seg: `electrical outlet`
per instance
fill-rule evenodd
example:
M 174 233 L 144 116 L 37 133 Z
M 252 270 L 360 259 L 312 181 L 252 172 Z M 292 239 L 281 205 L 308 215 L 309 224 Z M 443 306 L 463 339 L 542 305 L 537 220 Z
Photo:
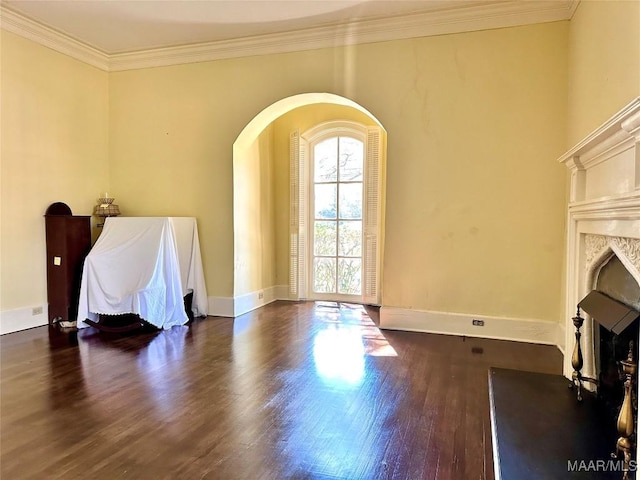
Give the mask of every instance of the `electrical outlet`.
M 472 321 L 472 325 L 477 326 L 484 326 L 484 320 L 474 319 Z
M 43 312 L 43 307 L 39 306 L 41 307 L 36 307 L 32 308 L 32 316 L 39 315 L 41 315 Z
M 259 292 L 258 295 L 258 299 L 263 299 L 264 295 L 264 293 L 263 292 Z

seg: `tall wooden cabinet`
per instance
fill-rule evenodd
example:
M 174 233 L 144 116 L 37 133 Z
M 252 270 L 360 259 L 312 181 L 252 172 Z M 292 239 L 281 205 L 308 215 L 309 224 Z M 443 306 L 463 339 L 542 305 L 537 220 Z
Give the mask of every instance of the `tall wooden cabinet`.
M 90 216 L 74 216 L 66 204 L 58 202 L 49 206 L 45 214 L 46 236 L 47 277 L 48 318 L 50 324 L 60 320 L 76 321 L 83 262 L 91 247 L 91 237 Z

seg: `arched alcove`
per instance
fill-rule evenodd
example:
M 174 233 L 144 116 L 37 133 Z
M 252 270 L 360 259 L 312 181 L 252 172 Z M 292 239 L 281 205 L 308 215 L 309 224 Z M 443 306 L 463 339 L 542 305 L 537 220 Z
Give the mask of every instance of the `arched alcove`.
M 278 298 L 287 297 L 286 280 L 276 279 L 276 271 L 284 269 L 284 262 L 288 262 L 288 255 L 277 255 L 278 246 L 288 248 L 283 241 L 282 230 L 288 229 L 288 223 L 283 225 L 283 218 L 289 216 L 289 212 L 279 208 L 274 197 L 284 189 L 288 192 L 288 152 L 285 165 L 283 149 L 278 149 L 274 135 L 276 121 L 295 111 L 313 111 L 315 105 L 319 109 L 329 106 L 342 107 L 342 111 L 350 111 L 352 115 L 367 119 L 367 123 L 381 127 L 381 122 L 366 109 L 350 99 L 329 93 L 307 93 L 284 98 L 267 107 L 256 115 L 244 128 L 233 144 L 233 206 L 234 228 L 234 314 L 238 315 Z M 274 150 L 278 150 L 278 158 L 274 158 Z M 278 287 L 282 287 L 282 292 L 278 293 Z M 286 175 L 287 181 L 282 180 Z
M 233 145 L 234 161 L 235 164 L 236 154 L 249 147 L 265 129 L 269 125 L 279 117 L 296 108 L 309 105 L 326 103 L 325 104 L 341 105 L 353 108 L 363 113 L 373 120 L 381 127 L 383 126 L 376 117 L 372 115 L 369 111 L 357 103 L 347 98 L 338 95 L 327 93 L 304 93 L 285 98 L 278 101 L 267 107 L 255 116 L 244 128 L 237 138 Z

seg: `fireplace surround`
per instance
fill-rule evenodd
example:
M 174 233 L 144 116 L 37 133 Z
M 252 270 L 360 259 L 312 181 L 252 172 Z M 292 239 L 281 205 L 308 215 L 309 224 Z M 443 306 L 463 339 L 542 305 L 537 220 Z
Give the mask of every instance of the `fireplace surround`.
M 570 378 L 573 370 L 571 363 L 571 353 L 574 341 L 574 331 L 572 319 L 576 311 L 576 305 L 595 287 L 600 270 L 613 255 L 617 256 L 636 282 L 640 283 L 640 98 L 636 98 L 610 119 L 559 159 L 570 169 L 570 192 L 567 222 L 567 270 L 565 301 L 565 344 L 564 375 Z M 597 377 L 594 323 L 587 315 L 582 331 L 582 349 L 584 356 L 584 376 Z
M 564 375 L 570 379 L 576 375 L 596 379 L 602 374 L 599 360 L 601 333 L 601 326 L 584 311 L 584 324 L 576 307 L 598 286 L 599 276 L 613 258 L 626 269 L 625 281 L 640 284 L 640 98 L 636 98 L 558 160 L 570 169 L 570 192 L 567 215 L 567 229 L 565 315 Z M 634 380 L 637 361 L 630 352 L 628 360 L 632 364 L 623 363 L 626 372 L 625 399 L 618 421 L 618 431 L 621 436 L 616 447 L 620 451 L 625 451 L 625 468 L 629 467 L 630 455 L 633 450 L 633 442 L 628 439 L 633 433 L 634 414 L 631 405 L 631 392 L 635 391 L 638 399 L 638 381 Z M 574 334 L 580 343 L 581 356 L 574 355 Z M 582 371 L 573 372 L 575 364 L 582 364 Z M 631 333 L 637 346 L 640 342 L 637 333 Z M 586 382 L 585 387 L 591 391 L 596 386 Z M 579 332 L 582 323 L 582 334 L 575 334 L 574 323 Z M 632 284 L 632 291 L 638 288 Z

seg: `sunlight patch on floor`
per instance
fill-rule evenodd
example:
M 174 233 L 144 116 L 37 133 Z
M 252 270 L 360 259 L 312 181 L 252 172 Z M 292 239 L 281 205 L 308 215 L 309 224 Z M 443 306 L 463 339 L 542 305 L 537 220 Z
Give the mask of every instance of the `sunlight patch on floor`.
M 370 356 L 397 356 L 397 353 L 382 333 L 369 316 L 363 305 L 349 303 L 321 301 L 323 302 L 316 302 L 315 311 L 316 317 L 321 319 L 327 323 L 341 326 L 356 333 L 361 341 L 364 348 L 364 354 Z

